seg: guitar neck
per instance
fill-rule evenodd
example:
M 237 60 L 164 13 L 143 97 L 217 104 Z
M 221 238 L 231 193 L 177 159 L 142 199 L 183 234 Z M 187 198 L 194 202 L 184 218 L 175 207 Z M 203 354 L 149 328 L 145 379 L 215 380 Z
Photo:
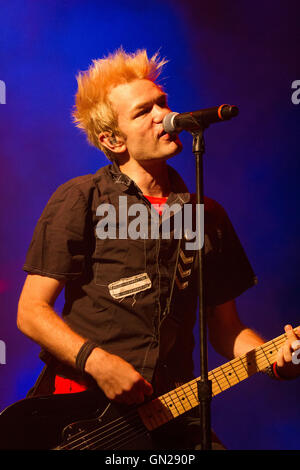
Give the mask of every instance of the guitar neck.
M 208 373 L 208 378 L 212 383 L 212 395 L 213 397 L 222 392 L 253 375 L 257 372 L 262 371 L 268 366 L 272 364 L 276 361 L 276 353 L 285 341 L 287 339 L 286 334 L 282 335 L 250 351 L 245 354 L 230 361 L 221 366 L 214 369 Z M 199 405 L 197 383 L 201 377 L 199 377 L 159 397 L 154 400 L 139 407 L 138 411 L 145 425 L 149 431 L 153 430 Z

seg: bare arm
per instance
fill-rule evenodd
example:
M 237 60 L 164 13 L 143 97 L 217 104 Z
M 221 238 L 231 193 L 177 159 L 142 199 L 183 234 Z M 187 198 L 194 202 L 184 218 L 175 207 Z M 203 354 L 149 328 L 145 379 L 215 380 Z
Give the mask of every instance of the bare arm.
M 65 282 L 38 275 L 28 275 L 19 300 L 17 322 L 18 327 L 23 333 L 42 346 L 60 360 L 74 367 L 77 354 L 86 339 L 76 333 L 59 317 L 54 310 L 55 301 L 64 287 Z M 119 357 L 108 353 L 100 348 L 95 348 L 86 362 L 86 370 L 96 381 L 109 399 L 131 404 L 142 402 L 145 394 L 149 394 L 153 392 L 150 384 L 128 363 Z
M 77 352 L 83 343 L 85 339 L 73 332 L 68 326 L 55 312 L 53 308 L 56 300 L 58 296 L 64 287 L 65 282 L 43 276 L 35 275 L 28 275 L 25 282 L 19 301 L 17 320 L 17 326 L 23 333 L 42 346 L 62 361 L 74 367 Z
M 208 328 L 210 341 L 215 350 L 220 354 L 229 359 L 239 356 L 264 343 L 266 341 L 254 331 L 243 324 L 239 318 L 234 299 L 221 305 L 216 306 L 209 312 L 208 319 Z
M 240 321 L 234 299 L 224 304 L 214 307 L 210 312 L 208 319 L 209 338 L 212 345 L 218 353 L 230 359 L 234 357 L 240 356 L 266 342 L 256 332 L 246 326 Z M 294 332 L 291 325 L 285 325 L 285 331 L 287 334 L 287 339 L 284 344 L 279 350 L 277 354 L 277 360 L 278 372 L 280 376 L 288 378 L 294 378 L 300 376 L 300 364 L 293 364 L 292 360 L 293 342 L 298 340 L 300 336 L 300 331 Z

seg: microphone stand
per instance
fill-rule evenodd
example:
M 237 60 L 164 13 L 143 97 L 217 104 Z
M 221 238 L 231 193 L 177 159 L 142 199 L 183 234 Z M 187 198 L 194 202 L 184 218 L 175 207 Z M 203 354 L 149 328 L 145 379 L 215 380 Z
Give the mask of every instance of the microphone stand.
M 203 240 L 202 247 L 198 246 L 198 281 L 199 303 L 199 327 L 200 349 L 200 371 L 201 375 L 197 385 L 198 393 L 201 434 L 201 450 L 211 450 L 211 412 L 210 407 L 212 395 L 212 383 L 208 378 L 207 355 L 207 331 L 205 307 L 204 288 L 204 257 L 205 249 Z M 205 145 L 203 133 L 205 126 L 192 133 L 193 137 L 193 152 L 195 156 L 196 164 L 196 173 L 197 207 L 196 218 L 201 206 L 197 204 L 204 204 L 203 175 L 203 155 L 205 151 Z

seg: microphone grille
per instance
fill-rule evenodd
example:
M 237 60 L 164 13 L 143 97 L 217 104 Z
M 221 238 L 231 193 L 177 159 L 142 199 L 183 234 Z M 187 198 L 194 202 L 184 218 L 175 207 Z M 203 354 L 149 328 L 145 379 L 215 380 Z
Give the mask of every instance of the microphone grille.
M 168 113 L 163 119 L 163 127 L 165 132 L 169 134 L 175 133 L 176 132 L 176 128 L 174 124 L 174 119 L 177 114 L 178 116 L 178 113 L 176 112 L 170 112 L 172 113 Z

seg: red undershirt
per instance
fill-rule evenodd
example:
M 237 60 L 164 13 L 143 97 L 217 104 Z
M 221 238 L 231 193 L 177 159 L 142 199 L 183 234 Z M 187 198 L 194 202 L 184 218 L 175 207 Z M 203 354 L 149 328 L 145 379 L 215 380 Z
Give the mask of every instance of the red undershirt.
M 77 382 L 57 375 L 55 378 L 55 389 L 54 394 L 58 394 L 75 393 L 83 391 L 87 389 L 86 384 L 81 384 Z M 165 204 L 168 198 L 166 197 L 155 197 L 144 195 L 149 201 L 161 216 L 162 213 L 164 204 Z

